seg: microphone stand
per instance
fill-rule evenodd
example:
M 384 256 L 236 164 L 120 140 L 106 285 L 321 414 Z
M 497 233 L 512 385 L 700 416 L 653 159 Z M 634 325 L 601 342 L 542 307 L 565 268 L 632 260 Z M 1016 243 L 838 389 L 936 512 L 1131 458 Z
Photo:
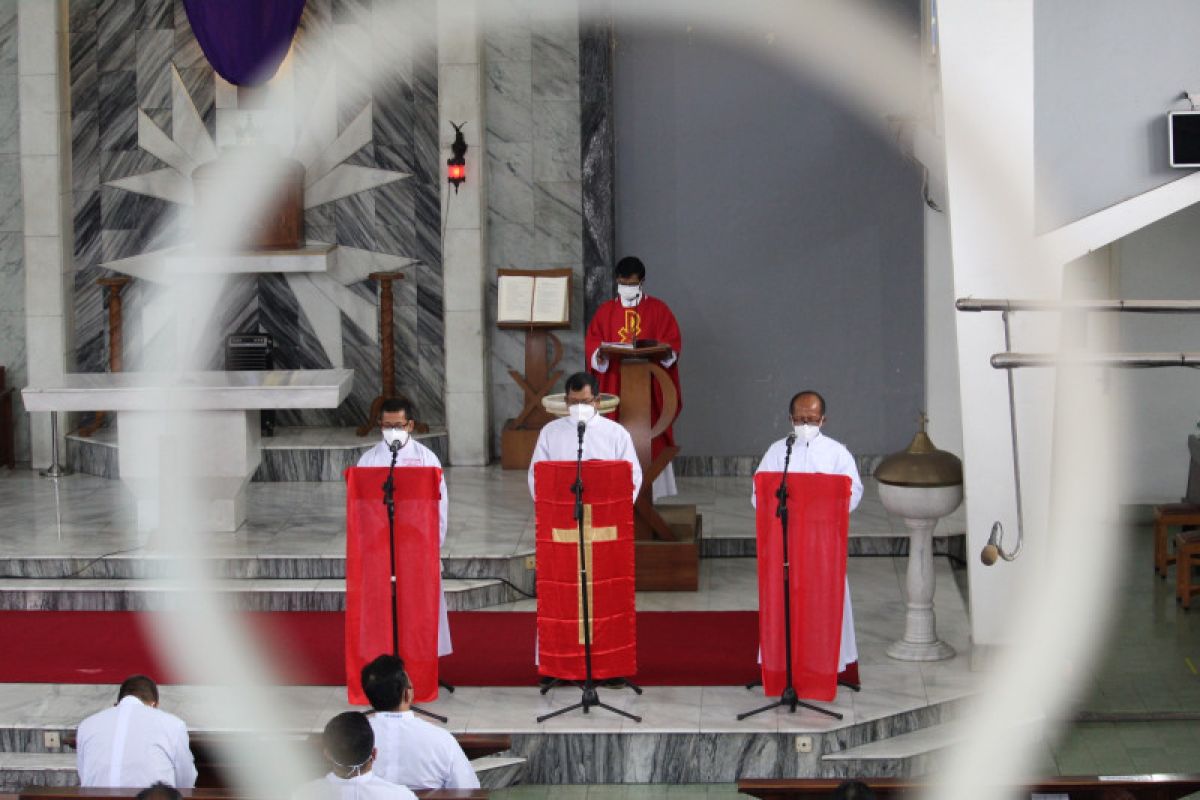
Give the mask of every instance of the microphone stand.
M 786 684 L 779 700 L 748 712 L 736 715 L 739 721 L 762 712 L 779 707 L 787 706 L 789 713 L 795 713 L 798 706 L 841 720 L 844 715 L 799 700 L 794 684 L 792 653 L 790 570 L 788 525 L 789 521 L 789 496 L 787 480 L 791 454 L 796 437 L 793 433 L 787 437 L 785 459 L 781 482 L 776 494 L 778 501 L 776 513 L 781 523 L 784 615 L 785 629 L 785 676 Z
M 397 583 L 396 566 L 395 527 L 394 471 L 401 446 L 396 441 L 389 444 L 391 459 L 388 476 L 383 485 L 383 501 L 387 510 L 389 534 L 389 565 L 391 596 L 392 638 L 392 654 L 399 659 L 399 624 L 397 610 Z M 448 721 L 446 717 L 431 712 L 412 704 L 410 710 L 439 721 L 444 724 Z
M 575 496 L 574 515 L 577 524 L 580 573 L 580 590 L 584 639 L 585 681 L 580 686 L 582 693 L 580 702 L 537 717 L 537 723 L 578 709 L 586 715 L 591 707 L 599 707 L 640 723 L 641 717 L 614 707 L 599 700 L 593 677 L 590 614 L 588 594 L 588 572 L 586 558 L 582 466 L 583 445 L 586 423 L 581 421 L 577 424 L 578 442 L 576 476 L 572 489 Z M 637 693 L 641 695 L 641 689 L 629 683 Z M 544 695 L 549 687 L 545 687 L 542 691 Z

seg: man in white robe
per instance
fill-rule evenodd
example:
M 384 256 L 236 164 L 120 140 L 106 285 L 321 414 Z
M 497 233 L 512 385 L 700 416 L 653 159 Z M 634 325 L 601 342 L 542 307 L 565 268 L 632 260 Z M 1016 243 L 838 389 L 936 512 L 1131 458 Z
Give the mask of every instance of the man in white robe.
M 413 688 L 401 658 L 387 654 L 377 657 L 361 670 L 361 685 L 374 710 L 367 715 L 375 736 L 376 754 L 372 772 L 387 781 L 413 789 L 474 789 L 480 786 L 478 778 L 457 740 L 446 730 L 417 717 L 412 710 Z
M 407 788 L 387 781 L 372 771 L 372 765 L 377 755 L 373 731 L 365 715 L 355 710 L 336 715 L 326 726 L 323 733 L 324 753 L 332 768 L 326 776 L 303 785 L 293 795 L 293 800 L 416 800 L 416 795 Z
M 790 405 L 790 411 L 795 437 L 788 469 L 789 473 L 819 473 L 845 475 L 851 479 L 851 493 L 848 510 L 853 512 L 862 498 L 863 487 L 854 458 L 844 445 L 820 433 L 825 420 L 825 405 L 823 397 L 815 391 L 804 391 L 794 396 Z M 847 576 L 846 584 L 838 672 L 843 671 L 847 665 L 858 660 L 850 595 Z M 765 453 L 756 472 L 782 472 L 787 450 L 787 437 L 773 443 Z M 756 505 L 755 491 L 752 484 L 752 505 Z
M 528 483 L 531 496 L 536 500 L 535 465 L 542 461 L 576 461 L 579 449 L 579 424 L 584 424 L 583 460 L 625 460 L 631 464 L 633 481 L 633 499 L 636 500 L 642 481 L 642 473 L 631 437 L 623 426 L 604 417 L 597 412 L 598 384 L 595 377 L 585 372 L 578 372 L 569 377 L 566 383 L 566 400 L 570 414 L 545 425 L 540 431 L 533 453 L 528 473 Z
M 437 455 L 413 438 L 412 433 L 415 426 L 415 412 L 413 404 L 405 398 L 389 398 L 382 404 L 380 424 L 384 439 L 361 455 L 357 467 L 389 467 L 392 462 L 392 447 L 397 445 L 396 468 L 417 467 L 442 467 Z M 452 648 L 444 590 L 440 595 L 438 649 L 438 657 L 452 654 Z M 439 487 L 439 548 L 444 545 L 447 530 L 448 494 L 444 474 Z
M 79 724 L 77 734 L 77 766 L 81 787 L 146 788 L 158 781 L 177 788 L 194 788 L 197 776 L 186 725 L 180 718 L 158 709 L 158 690 L 154 681 L 146 676 L 136 675 L 125 680 L 119 688 L 117 705 L 92 715 Z

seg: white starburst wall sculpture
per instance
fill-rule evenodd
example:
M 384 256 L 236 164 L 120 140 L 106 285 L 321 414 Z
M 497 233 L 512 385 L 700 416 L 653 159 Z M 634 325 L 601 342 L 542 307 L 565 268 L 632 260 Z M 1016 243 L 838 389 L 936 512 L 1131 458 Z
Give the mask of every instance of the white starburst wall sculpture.
M 217 136 L 230 145 L 265 131 L 280 153 L 288 153 L 305 167 L 304 209 L 308 209 L 410 177 L 409 173 L 343 163 L 373 140 L 372 104 L 369 100 L 342 132 L 337 134 L 337 110 L 332 77 L 327 77 L 312 102 L 307 118 L 292 147 L 290 132 L 295 129 L 290 111 L 241 111 L 236 108 L 236 89 L 216 77 L 218 104 Z M 373 343 L 378 343 L 377 305 L 351 290 L 350 285 L 362 281 L 372 272 L 394 271 L 412 264 L 415 259 L 339 245 L 328 260 L 325 272 L 285 272 L 286 279 L 333 367 L 343 366 L 341 319 L 343 313 Z M 172 135 L 168 136 L 142 110 L 138 110 L 138 146 L 167 165 L 163 168 L 107 182 L 109 186 L 179 204 L 185 212 L 196 203 L 192 174 L 199 166 L 219 158 L 220 152 L 175 67 L 171 64 L 172 98 Z M 165 258 L 181 248 L 172 246 L 101 264 L 105 268 L 153 281 L 163 281 Z M 144 336 L 149 341 L 167 322 L 147 314 Z M 291 93 L 290 75 L 284 72 L 274 91 Z M 309 239 L 309 247 L 335 244 Z

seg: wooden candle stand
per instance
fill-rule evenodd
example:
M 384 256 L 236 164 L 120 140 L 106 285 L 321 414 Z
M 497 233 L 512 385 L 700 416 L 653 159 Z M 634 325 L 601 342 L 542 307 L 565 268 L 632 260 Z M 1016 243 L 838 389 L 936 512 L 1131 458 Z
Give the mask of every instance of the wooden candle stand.
M 96 283 L 108 292 L 108 320 L 109 372 L 114 373 L 123 371 L 123 312 L 121 292 L 124 286 L 131 282 L 132 278 L 128 276 L 98 278 Z M 107 413 L 101 410 L 95 412 L 92 421 L 79 429 L 78 434 L 82 437 L 90 437 L 102 426 Z
M 379 418 L 382 405 L 385 400 L 396 396 L 395 379 L 394 334 L 394 299 L 392 283 L 396 280 L 403 280 L 404 274 L 397 272 L 376 272 L 368 274 L 368 278 L 380 284 L 380 334 L 381 356 L 381 393 L 373 400 L 365 422 L 356 429 L 357 436 L 365 436 L 375 428 Z M 428 430 L 428 426 L 418 426 L 423 433 Z

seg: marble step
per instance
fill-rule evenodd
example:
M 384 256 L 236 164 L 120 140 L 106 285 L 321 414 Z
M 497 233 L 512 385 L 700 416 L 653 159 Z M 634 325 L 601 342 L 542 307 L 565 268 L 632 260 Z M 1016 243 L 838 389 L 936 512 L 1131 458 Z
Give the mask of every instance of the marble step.
M 848 541 L 848 555 L 852 557 L 859 556 L 886 556 L 891 557 L 908 555 L 909 541 L 908 536 L 879 533 L 852 533 Z M 723 535 L 719 533 L 711 533 L 706 529 L 701 545 L 701 558 L 741 557 L 756 557 L 756 538 L 752 535 Z M 966 540 L 965 532 L 934 536 L 933 543 L 935 556 L 949 556 L 961 561 L 965 560 Z
M 300 428 L 282 427 L 276 429 L 274 437 L 262 437 L 261 464 L 252 480 L 269 482 L 292 481 L 341 481 L 343 470 L 356 464 L 360 454 L 379 440 L 376 435 L 358 436 L 353 428 Z M 66 462 L 77 472 L 112 479 L 120 478 L 116 428 L 110 427 L 99 430 L 89 438 L 80 437 L 77 432 L 66 435 Z M 448 465 L 448 435 L 444 427 L 434 427 L 427 433 L 416 435 L 416 439 L 433 451 L 444 465 Z
M 502 756 L 498 755 L 475 759 L 470 762 L 478 777 L 482 788 L 494 790 L 509 787 L 523 782 L 526 774 L 527 759 L 513 756 Z
M 0 610 L 66 611 L 71 610 L 107 611 L 144 611 L 175 607 L 187 601 L 188 593 L 170 579 L 96 579 L 0 578 Z M 345 584 L 343 579 L 217 579 L 215 585 L 224 607 L 246 611 L 345 611 Z M 479 579 L 447 579 L 443 582 L 448 610 L 458 611 L 475 610 L 520 599 L 521 595 L 499 580 Z
M 832 778 L 889 777 L 911 777 L 932 774 L 942 763 L 941 752 L 962 739 L 962 723 L 952 720 L 917 728 L 908 732 L 866 741 L 856 745 L 822 754 L 817 767 L 820 777 Z M 839 746 L 844 744 L 839 740 L 828 744 Z
M 79 785 L 74 752 L 54 753 L 28 753 L 0 751 L 0 792 L 13 791 L 26 786 L 68 786 Z
M 176 565 L 170 557 L 151 554 L 133 554 L 100 558 L 65 556 L 21 556 L 0 558 L 0 578 L 52 578 L 125 579 L 167 578 L 175 573 Z M 216 578 L 235 579 L 326 579 L 345 578 L 345 558 L 339 555 L 263 555 L 212 557 L 206 572 Z M 497 578 L 509 581 L 527 593 L 533 593 L 535 585 L 533 553 L 529 551 L 507 556 L 447 556 L 442 559 L 444 576 L 459 578 Z

